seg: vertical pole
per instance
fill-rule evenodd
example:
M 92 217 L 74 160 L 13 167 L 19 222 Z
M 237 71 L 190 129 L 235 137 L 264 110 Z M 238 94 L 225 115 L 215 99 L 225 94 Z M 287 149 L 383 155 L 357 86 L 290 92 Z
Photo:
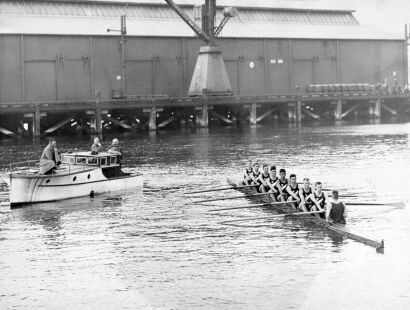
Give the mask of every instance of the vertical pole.
M 340 84 L 340 45 L 339 40 L 336 40 L 336 62 L 337 78 L 337 83 Z
M 256 125 L 257 123 L 257 105 L 256 103 L 252 103 L 250 109 L 250 124 L 252 125 Z
M 209 19 L 208 26 L 208 35 L 210 38 L 212 43 L 215 39 L 215 25 L 216 7 L 216 0 L 209 0 L 208 15 L 208 21 Z
M 292 63 L 292 39 L 289 39 L 289 82 L 288 80 L 289 86 L 289 93 L 293 92 L 292 91 L 293 72 Z
M 93 54 L 93 39 L 91 35 L 89 38 L 89 55 L 90 73 L 90 98 L 91 100 L 94 99 L 94 73 Z
M 122 96 L 126 95 L 125 94 L 125 52 L 126 24 L 126 15 L 122 15 L 121 18 L 121 65 L 121 88 Z
M 265 95 L 269 94 L 268 93 L 268 88 L 269 72 L 269 68 L 267 54 L 267 40 L 265 39 L 263 39 L 264 53 L 264 79 Z
M 149 131 L 156 131 L 157 127 L 156 120 L 156 116 L 157 112 L 155 107 L 152 107 L 149 116 Z
M 25 62 L 24 43 L 24 37 L 22 34 L 20 37 L 20 60 L 21 78 L 21 100 L 24 101 L 25 101 L 26 97 L 25 90 Z
M 39 137 L 41 133 L 40 130 L 40 121 L 41 117 L 40 112 L 40 107 L 39 103 L 36 103 L 35 106 L 35 110 L 33 120 L 33 136 L 35 137 Z
M 183 36 L 182 41 L 182 54 L 181 52 L 182 57 L 181 62 L 182 60 L 182 90 L 183 94 L 180 95 L 182 96 L 187 92 L 186 85 L 186 40 Z
M 296 104 L 296 122 L 299 123 L 300 123 L 302 119 L 302 115 L 301 111 L 302 107 L 302 101 L 300 100 L 298 100 Z
M 336 103 L 335 114 L 335 120 L 342 120 L 342 100 L 338 100 Z

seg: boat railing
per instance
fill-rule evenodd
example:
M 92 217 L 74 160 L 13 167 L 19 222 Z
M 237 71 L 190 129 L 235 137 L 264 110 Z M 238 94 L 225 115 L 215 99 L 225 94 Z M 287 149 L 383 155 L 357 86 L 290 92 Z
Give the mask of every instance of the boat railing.
M 38 160 L 26 160 L 28 161 L 16 162 L 10 163 L 10 170 L 11 172 L 15 171 L 19 171 L 33 169 L 39 169 L 39 164 Z

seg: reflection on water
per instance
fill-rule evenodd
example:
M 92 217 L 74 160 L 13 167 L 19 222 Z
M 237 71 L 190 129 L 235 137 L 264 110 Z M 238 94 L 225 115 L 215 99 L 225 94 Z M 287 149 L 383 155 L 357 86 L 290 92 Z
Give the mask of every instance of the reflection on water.
M 408 218 L 410 214 L 408 205 L 367 207 L 349 206 L 348 223 L 352 231 L 386 242 L 386 253 L 378 256 L 373 248 L 339 236 L 298 219 L 279 219 L 226 226 L 218 223 L 224 220 L 267 215 L 275 211 L 260 208 L 242 209 L 208 213 L 208 209 L 253 204 L 252 200 L 239 199 L 218 201 L 205 205 L 191 204 L 194 200 L 239 195 L 232 190 L 189 195 L 184 193 L 214 186 L 226 186 L 226 177 L 237 178 L 247 159 L 275 164 L 297 174 L 299 180 L 308 175 L 312 181 L 321 180 L 327 187 L 358 195 L 361 201 L 405 201 L 409 199 L 410 150 L 409 145 L 410 124 L 348 126 L 344 124 L 334 127 L 264 126 L 159 132 L 154 135 L 119 135 L 126 152 L 125 165 L 144 174 L 146 179 L 143 194 L 130 192 L 69 200 L 57 203 L 32 205 L 21 209 L 11 210 L 5 205 L 0 206 L 0 308 L 95 309 L 328 309 L 330 304 L 333 309 L 406 309 L 410 301 L 408 280 L 410 275 L 407 261 L 410 250 Z M 2 170 L 12 161 L 39 158 L 45 141 L 23 140 L 1 140 Z M 91 141 L 58 137 L 60 150 L 89 148 Z M 102 139 L 107 146 L 113 136 Z M 325 289 L 331 288 L 332 294 L 325 294 Z

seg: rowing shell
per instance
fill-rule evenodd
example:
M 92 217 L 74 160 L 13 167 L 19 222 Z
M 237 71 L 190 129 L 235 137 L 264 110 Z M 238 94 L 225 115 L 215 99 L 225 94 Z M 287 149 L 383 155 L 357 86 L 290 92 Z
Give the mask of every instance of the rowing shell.
M 340 224 L 331 224 L 323 219 L 312 216 L 307 216 L 302 218 L 307 221 L 323 228 L 334 232 L 340 235 L 345 236 L 349 238 L 376 248 L 377 252 L 383 252 L 384 246 L 384 241 L 378 242 L 362 236 L 356 234 L 347 230 L 346 225 Z M 274 210 L 282 214 L 293 213 L 292 209 L 286 205 L 275 205 Z M 235 188 L 239 191 L 248 194 L 256 192 L 256 190 L 252 188 Z M 233 187 L 238 187 L 239 185 L 231 180 L 227 179 L 228 183 Z M 263 200 L 271 200 L 267 196 Z M 269 207 L 269 205 L 266 206 Z

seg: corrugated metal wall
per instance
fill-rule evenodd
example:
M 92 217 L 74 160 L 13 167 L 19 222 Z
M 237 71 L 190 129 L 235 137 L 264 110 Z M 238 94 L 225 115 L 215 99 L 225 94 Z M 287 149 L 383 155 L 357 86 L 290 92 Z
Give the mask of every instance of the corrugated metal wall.
M 376 83 L 387 77 L 389 83 L 393 85 L 393 72 L 396 72 L 400 84 L 405 84 L 406 49 L 403 41 L 328 40 L 268 39 L 241 39 L 220 39 L 227 68 L 235 94 L 246 95 L 273 94 L 295 92 L 297 85 L 302 93 L 309 83 Z M 120 58 L 121 50 L 119 38 L 107 37 L 24 35 L 2 35 L 0 39 L 0 102 L 60 100 L 77 100 L 94 98 L 96 91 L 101 92 L 103 98 L 109 99 L 113 89 L 120 89 L 120 82 L 116 77 L 121 75 Z M 200 44 L 199 40 L 191 38 L 154 38 L 128 37 L 126 44 L 125 90 L 127 95 L 146 95 L 157 94 L 175 96 L 185 96 L 190 82 Z

